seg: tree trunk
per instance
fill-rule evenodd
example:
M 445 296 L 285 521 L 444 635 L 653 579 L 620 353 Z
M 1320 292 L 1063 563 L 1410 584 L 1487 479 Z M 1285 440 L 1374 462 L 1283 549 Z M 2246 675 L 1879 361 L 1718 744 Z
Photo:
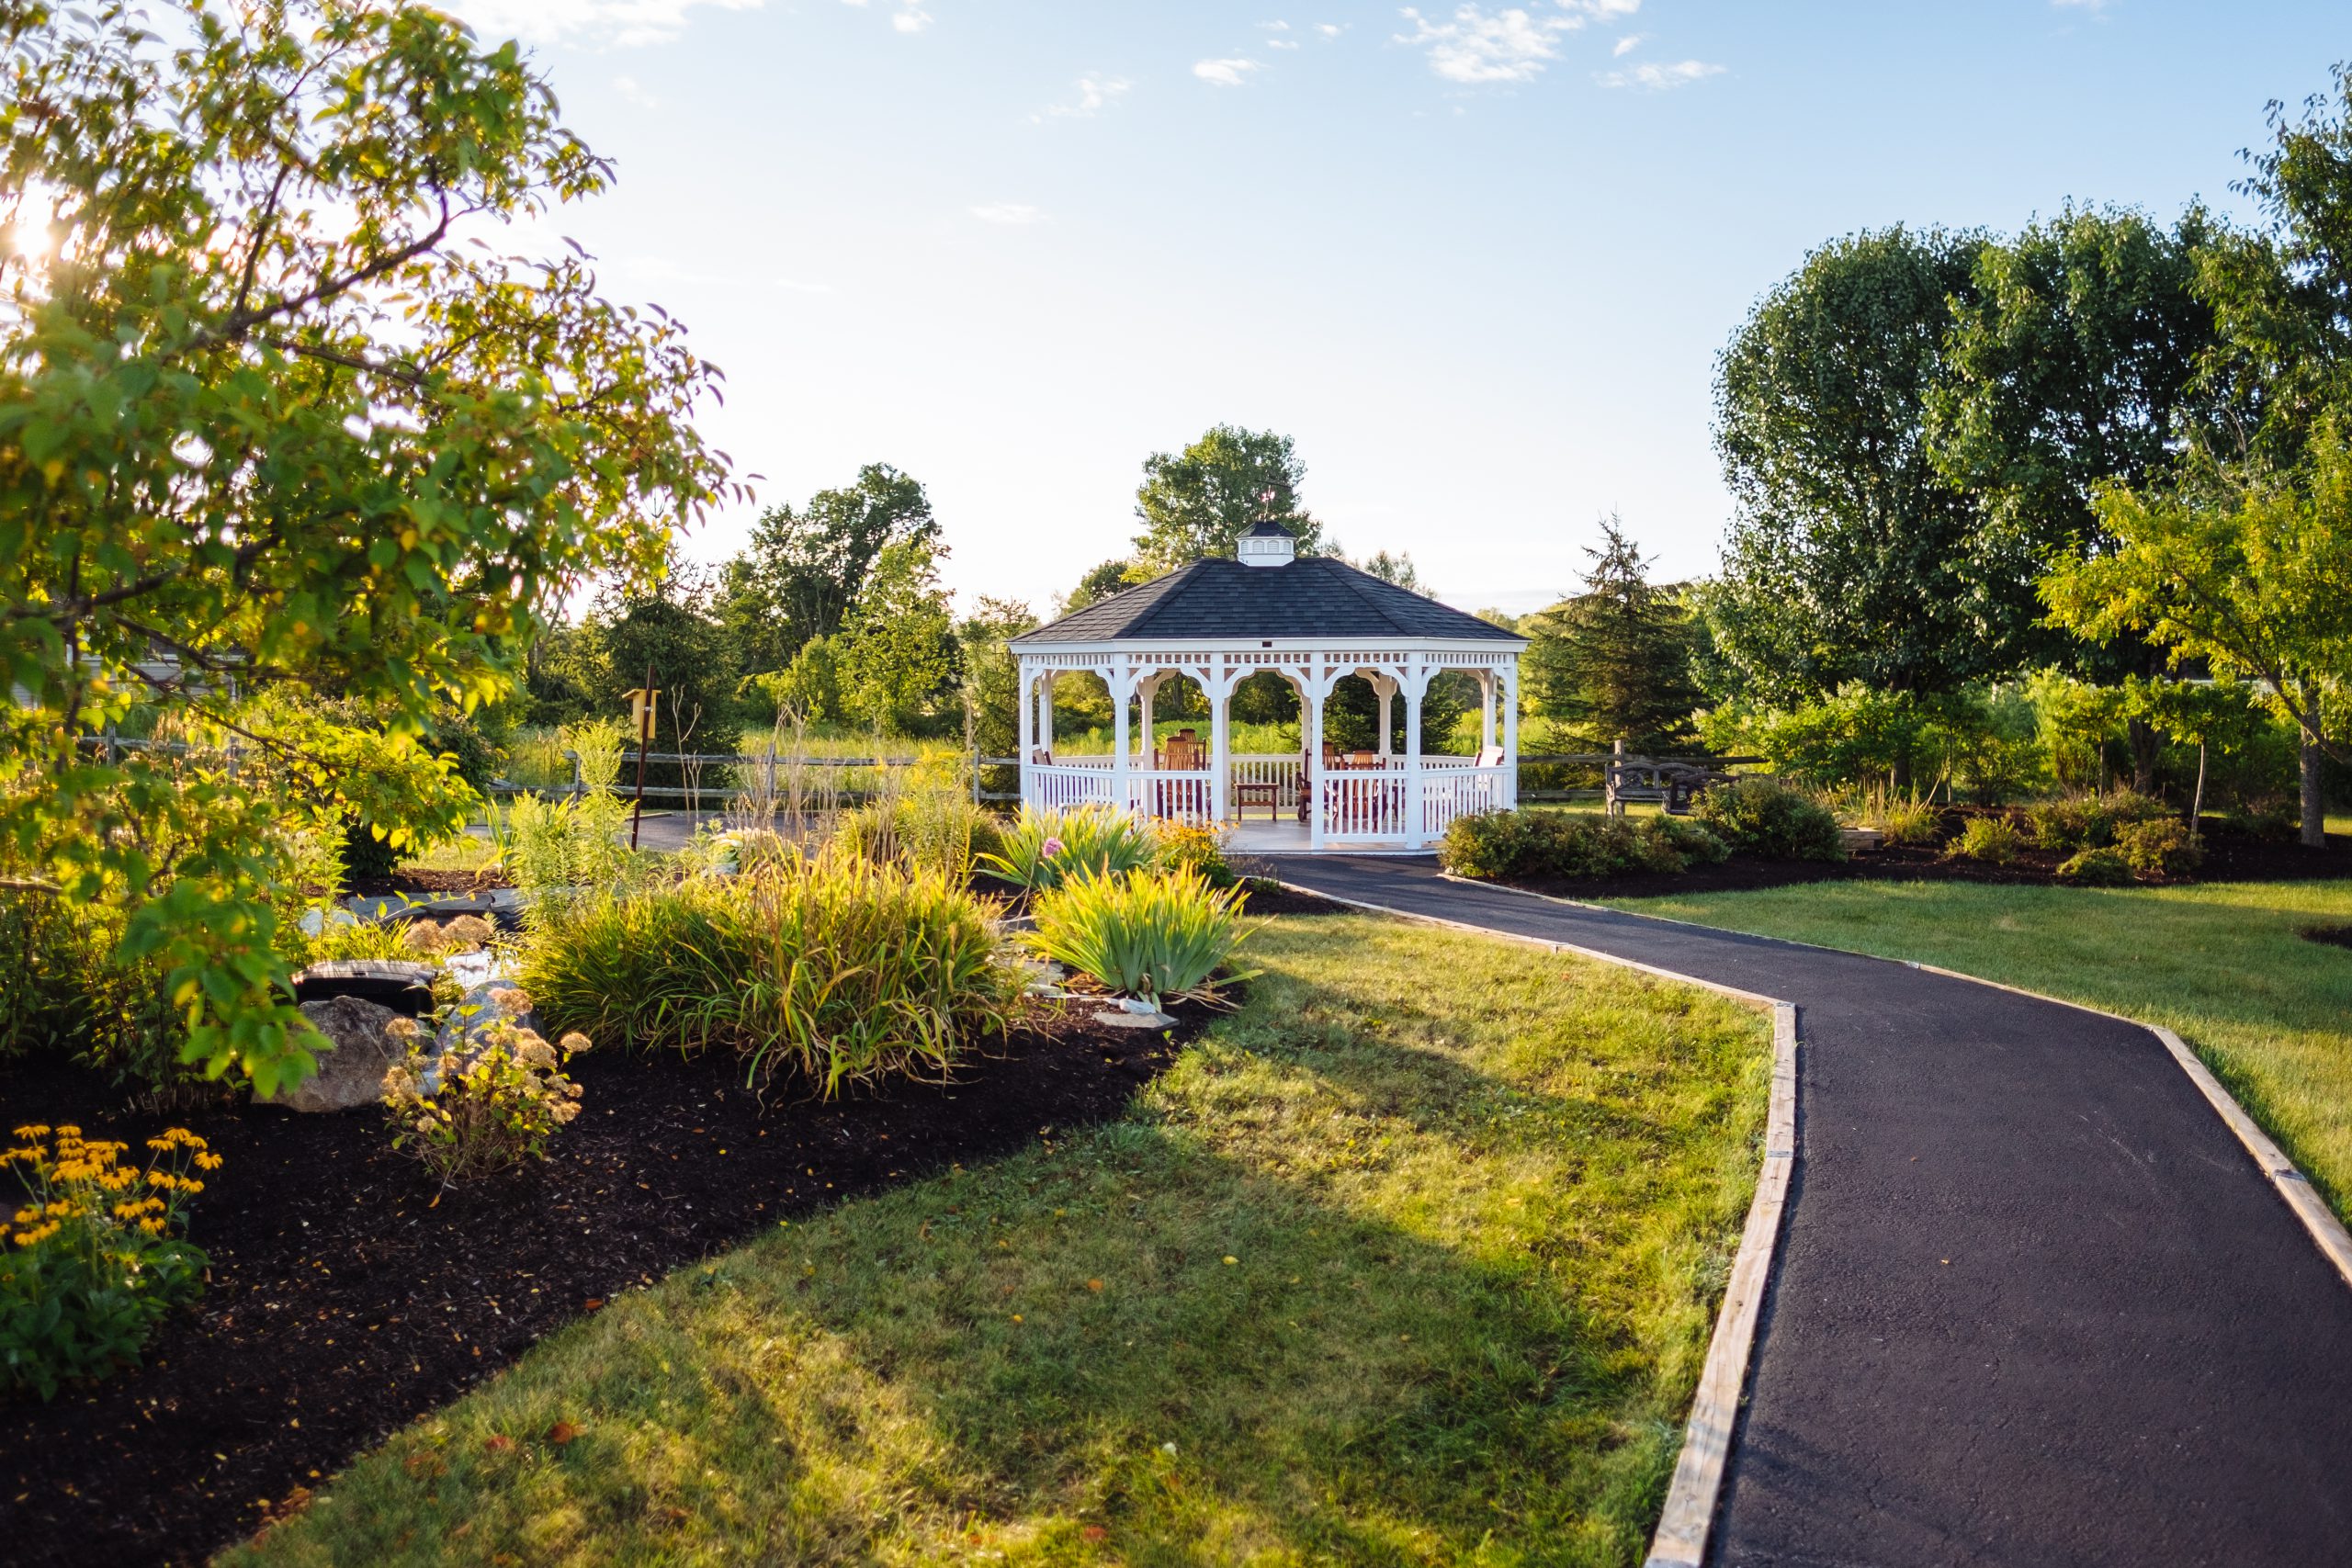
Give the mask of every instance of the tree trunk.
M 2199 764 L 2188 822 L 2192 832 L 2201 831 L 2201 812 L 2207 775 L 2207 742 L 2201 739 L 2199 745 Z
M 2324 848 L 2324 815 L 2321 789 L 2321 751 L 2315 737 L 2307 729 L 2303 732 L 2301 751 L 2301 842 L 2305 847 Z
M 2143 795 L 2153 794 L 2155 786 L 2155 770 L 2161 748 L 2161 737 L 2150 723 L 2143 718 L 2134 717 L 2127 720 L 2127 740 L 2132 764 L 2134 792 Z
M 1894 760 L 1891 772 L 1891 793 L 1907 795 L 1912 786 L 1912 770 L 1908 753 L 1900 753 Z

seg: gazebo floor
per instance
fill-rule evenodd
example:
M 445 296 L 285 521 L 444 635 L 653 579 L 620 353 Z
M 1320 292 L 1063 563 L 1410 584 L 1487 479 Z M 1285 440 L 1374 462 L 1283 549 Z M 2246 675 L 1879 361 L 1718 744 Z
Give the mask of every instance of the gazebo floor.
M 1226 845 L 1230 852 L 1244 854 L 1305 854 L 1312 852 L 1308 826 L 1290 819 L 1270 821 L 1261 818 L 1228 824 Z M 1430 851 L 1409 851 L 1396 842 L 1329 839 L 1320 852 L 1331 853 L 1380 854 L 1427 853 Z

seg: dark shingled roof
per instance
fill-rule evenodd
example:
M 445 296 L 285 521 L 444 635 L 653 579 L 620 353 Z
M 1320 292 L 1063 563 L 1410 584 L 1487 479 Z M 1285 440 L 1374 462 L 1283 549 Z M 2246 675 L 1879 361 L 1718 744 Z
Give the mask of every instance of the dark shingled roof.
M 1012 640 L 1016 646 L 1136 639 L 1243 638 L 1403 638 L 1521 642 L 1516 635 L 1476 617 L 1391 584 L 1333 557 L 1307 557 L 1280 567 L 1250 567 L 1230 558 L 1204 558 L 1076 611 L 1057 621 Z

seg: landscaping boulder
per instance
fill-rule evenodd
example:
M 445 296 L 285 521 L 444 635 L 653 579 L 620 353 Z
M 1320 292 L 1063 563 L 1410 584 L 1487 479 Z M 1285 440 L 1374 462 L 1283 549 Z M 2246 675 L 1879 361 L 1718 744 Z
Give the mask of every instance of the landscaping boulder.
M 378 1104 L 382 1098 L 382 1081 L 389 1066 L 405 1057 L 405 1048 L 387 1032 L 387 1026 L 401 1014 L 378 1003 L 347 995 L 300 1004 L 301 1013 L 333 1045 L 318 1055 L 318 1072 L 303 1082 L 257 1101 L 305 1112 L 332 1111 Z

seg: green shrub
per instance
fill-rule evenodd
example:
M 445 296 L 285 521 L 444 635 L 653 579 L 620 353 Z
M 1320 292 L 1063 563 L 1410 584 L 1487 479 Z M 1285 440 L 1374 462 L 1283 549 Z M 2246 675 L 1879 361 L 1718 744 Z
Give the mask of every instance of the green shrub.
M 1035 909 L 1036 927 L 1023 938 L 1035 952 L 1125 995 L 1156 1000 L 1214 992 L 1216 977 L 1241 939 L 1239 911 L 1243 894 L 1239 888 L 1212 889 L 1195 866 L 1116 876 L 1080 871 L 1041 895 Z
M 2041 802 L 2028 808 L 2027 817 L 2036 845 L 2057 852 L 2113 845 L 2129 825 L 2171 817 L 2171 810 L 2162 802 L 2126 789 L 2101 795 L 2084 795 Z
M 2222 814 L 2219 821 L 2230 829 L 2267 843 L 2284 843 L 2295 840 L 2300 831 L 2300 819 L 2296 813 L 2283 809 L 2251 807 L 2247 809 Z
M 1730 852 L 1719 836 L 1699 824 L 1676 818 L 1616 817 L 1594 814 L 1520 811 L 1482 813 L 1458 818 L 1449 824 L 1438 848 L 1442 867 L 1453 874 L 1484 878 L 1512 877 L 1602 878 L 1640 872 L 1679 873 L 1690 863 L 1717 863 Z
M 2126 885 L 2135 880 L 2132 867 L 2120 852 L 2110 846 L 2080 850 L 2058 867 L 2057 874 L 2062 879 L 2086 886 L 2106 886 Z
M 2120 830 L 2116 846 L 2126 862 L 2141 874 L 2179 877 L 2192 876 L 2201 866 L 2204 852 L 2201 839 L 2179 818 L 2168 816 L 2134 822 Z
M 0 1388 L 36 1391 L 47 1401 L 66 1380 L 101 1376 L 137 1362 L 149 1332 L 169 1311 L 200 1294 L 208 1259 L 201 1250 L 178 1238 L 187 1204 L 205 1186 L 193 1171 L 216 1169 L 221 1163 L 200 1137 L 176 1127 L 146 1141 L 153 1156 L 143 1171 L 119 1163 L 126 1144 L 84 1139 L 74 1125 L 46 1126 L 35 1124 L 14 1129 L 22 1144 L 0 1153 L 23 1185 L 28 1201 L 0 1226 Z
M 1020 981 L 997 957 L 989 908 L 938 873 L 878 863 L 831 847 L 812 858 L 789 850 L 734 878 L 697 878 L 662 889 L 587 899 L 540 927 L 525 951 L 520 979 L 549 1027 L 638 1048 L 723 1049 L 742 1058 L 750 1078 L 789 1066 L 834 1094 L 845 1084 L 944 1071 L 978 1034 L 1002 1029 Z
M 1689 818 L 1661 815 L 1656 818 L 1637 819 L 1644 829 L 1678 855 L 1683 865 L 1671 869 L 1680 869 L 1694 864 L 1711 865 L 1723 863 L 1731 854 L 1731 847 L 1720 835 L 1702 823 Z
M 1970 859 L 1996 865 L 2012 864 L 2026 846 L 2025 834 L 2006 817 L 1985 816 L 1972 818 L 1946 851 L 1947 856 Z
M 177 1057 L 187 1032 L 179 1010 L 170 1006 L 164 984 L 165 966 L 157 961 L 124 958 L 119 950 L 129 912 L 113 904 L 74 901 L 41 890 L 0 890 L 0 1059 L 42 1055 L 72 1057 L 96 1068 L 118 1085 L 154 1089 L 184 1083 L 194 1075 Z
M 1082 872 L 1101 875 L 1123 874 L 1151 864 L 1159 852 L 1149 829 L 1127 813 L 1104 806 L 1091 806 L 1062 811 L 1035 812 L 1024 807 L 1016 820 L 1002 831 L 1001 850 L 979 858 L 985 874 L 1032 892 L 1057 886 L 1066 876 Z
M 1836 814 L 1810 795 L 1759 775 L 1748 775 L 1707 790 L 1698 802 L 1697 816 L 1735 849 L 1770 859 L 1838 862 L 1847 858 Z

